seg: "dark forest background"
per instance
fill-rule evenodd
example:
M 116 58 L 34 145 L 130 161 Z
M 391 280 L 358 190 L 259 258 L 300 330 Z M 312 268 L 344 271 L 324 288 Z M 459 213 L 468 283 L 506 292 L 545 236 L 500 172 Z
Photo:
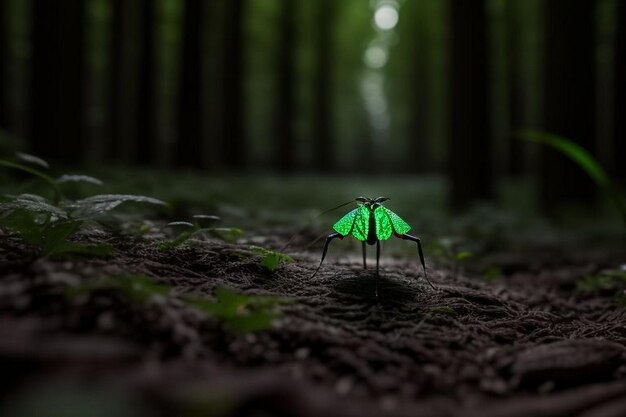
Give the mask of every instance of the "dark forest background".
M 562 203 L 595 201 L 597 189 L 577 166 L 553 150 L 518 140 L 513 133 L 528 129 L 561 135 L 587 148 L 622 185 L 626 177 L 626 0 L 145 0 L 0 0 L 0 127 L 5 149 L 20 149 L 68 167 L 104 165 L 196 170 L 207 175 L 252 172 L 362 174 L 366 175 L 411 174 L 440 176 L 449 180 L 451 205 L 461 207 L 492 197 L 501 181 L 511 179 L 530 182 L 541 205 L 548 208 Z

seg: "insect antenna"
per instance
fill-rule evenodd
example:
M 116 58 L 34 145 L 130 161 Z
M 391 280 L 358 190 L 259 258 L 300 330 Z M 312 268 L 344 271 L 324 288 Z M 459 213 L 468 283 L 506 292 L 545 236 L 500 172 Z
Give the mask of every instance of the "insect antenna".
M 356 200 L 351 200 L 337 206 L 327 209 L 323 211 L 317 215 L 307 221 L 305 225 L 290 237 L 283 247 L 281 247 L 280 252 L 284 252 L 284 251 L 291 243 L 295 237 L 301 234 L 308 228 L 311 223 L 319 218 L 324 215 L 328 213 L 343 207 L 354 202 Z M 322 238 L 325 234 L 318 237 L 312 242 L 305 247 L 308 248 L 314 244 Z
M 324 238 L 327 237 L 328 232 L 325 232 L 321 234 L 316 238 L 305 246 L 303 249 L 306 250 L 310 248 L 318 242 Z

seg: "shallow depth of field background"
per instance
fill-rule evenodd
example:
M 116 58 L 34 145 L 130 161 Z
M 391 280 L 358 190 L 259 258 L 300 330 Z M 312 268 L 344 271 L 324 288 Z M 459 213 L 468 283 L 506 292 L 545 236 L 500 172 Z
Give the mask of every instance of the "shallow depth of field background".
M 549 148 L 519 140 L 525 132 L 546 132 L 570 139 L 589 150 L 619 184 L 625 181 L 626 2 L 617 0 L 340 0 L 47 0 L 0 0 L 0 131 L 4 155 L 20 149 L 51 161 L 58 172 L 80 171 L 101 175 L 121 188 L 133 188 L 133 181 L 144 178 L 137 187 L 161 196 L 173 192 L 195 198 L 250 206 L 317 207 L 337 204 L 364 192 L 407 200 L 406 216 L 428 226 L 428 212 L 484 206 L 511 208 L 522 215 L 541 214 L 560 223 L 573 216 L 572 227 L 604 221 L 606 231 L 619 227 L 618 216 L 579 167 Z M 320 182 L 308 192 L 299 192 L 313 178 Z M 242 176 L 255 181 L 246 185 L 236 184 Z

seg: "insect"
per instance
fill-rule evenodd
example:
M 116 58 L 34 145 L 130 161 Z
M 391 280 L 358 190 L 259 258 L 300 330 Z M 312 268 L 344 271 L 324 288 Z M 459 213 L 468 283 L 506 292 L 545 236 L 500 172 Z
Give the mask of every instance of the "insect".
M 367 269 L 366 258 L 366 244 L 371 245 L 376 244 L 376 297 L 378 294 L 378 284 L 380 249 L 380 242 L 387 240 L 393 235 L 401 239 L 416 242 L 420 259 L 424 272 L 424 277 L 430 286 L 435 289 L 427 277 L 423 252 L 420 238 L 407 233 L 411 228 L 403 219 L 392 211 L 382 205 L 390 199 L 386 197 L 379 197 L 374 199 L 359 197 L 354 200 L 358 202 L 358 207 L 345 215 L 332 226 L 335 232 L 328 235 L 323 250 L 321 261 L 311 278 L 317 274 L 321 267 L 326 255 L 330 242 L 337 238 L 342 239 L 351 234 L 358 240 L 362 242 L 363 262 L 363 268 Z

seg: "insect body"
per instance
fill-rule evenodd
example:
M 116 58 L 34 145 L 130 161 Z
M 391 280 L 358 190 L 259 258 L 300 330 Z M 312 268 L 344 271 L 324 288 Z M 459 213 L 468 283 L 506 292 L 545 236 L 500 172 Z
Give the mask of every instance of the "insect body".
M 330 242 L 337 238 L 342 239 L 351 234 L 358 240 L 362 242 L 363 260 L 363 265 L 366 269 L 366 244 L 371 245 L 376 244 L 376 278 L 378 278 L 379 272 L 380 242 L 389 239 L 392 235 L 405 240 L 416 242 L 420 259 L 424 272 L 425 279 L 434 290 L 434 287 L 427 277 L 421 241 L 418 237 L 406 233 L 412 228 L 405 221 L 392 211 L 381 205 L 390 198 L 380 197 L 373 199 L 358 196 L 356 200 L 360 205 L 345 215 L 332 226 L 336 233 L 328 234 L 324 247 L 320 263 L 311 278 L 317 274 L 325 258 Z M 376 295 L 377 291 L 377 279 L 376 281 Z

